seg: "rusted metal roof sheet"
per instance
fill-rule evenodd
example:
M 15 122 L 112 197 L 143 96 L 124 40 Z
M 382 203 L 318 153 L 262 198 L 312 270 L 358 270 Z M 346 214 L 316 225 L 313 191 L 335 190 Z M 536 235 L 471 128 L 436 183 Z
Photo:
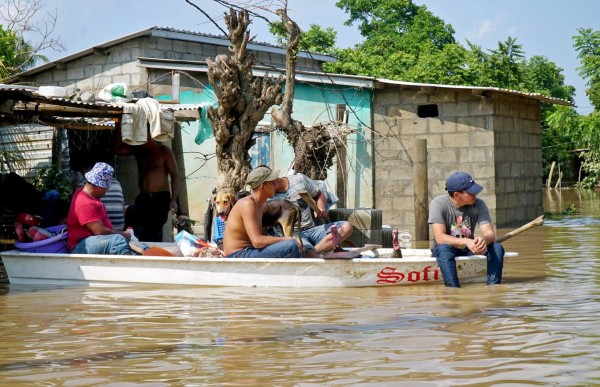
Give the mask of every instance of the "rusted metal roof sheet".
M 461 85 L 430 84 L 399 81 L 386 79 L 377 78 L 376 81 L 382 85 L 395 85 L 403 87 L 412 87 L 428 89 L 434 88 L 451 89 L 471 90 L 478 95 L 483 95 L 484 92 L 489 92 L 509 94 L 522 96 L 539 100 L 539 101 L 566 106 L 574 106 L 573 102 L 566 100 L 547 96 L 537 93 L 530 93 L 494 87 L 465 86 Z
M 110 103 L 101 101 L 91 102 L 78 101 L 65 98 L 49 97 L 40 94 L 36 88 L 25 86 L 0 85 L 0 125 L 4 125 L 27 121 L 40 123 L 49 126 L 88 130 L 111 130 L 115 128 L 115 120 L 121 118 L 124 103 Z M 199 116 L 200 104 L 183 104 L 163 103 L 159 105 L 163 111 L 169 109 L 175 112 L 176 120 L 181 121 L 196 120 Z

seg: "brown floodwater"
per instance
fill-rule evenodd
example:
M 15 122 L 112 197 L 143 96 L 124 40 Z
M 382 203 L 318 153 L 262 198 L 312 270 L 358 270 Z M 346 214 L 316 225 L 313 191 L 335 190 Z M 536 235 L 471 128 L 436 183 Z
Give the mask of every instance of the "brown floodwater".
M 504 284 L 490 287 L 480 284 L 466 284 L 460 289 L 447 289 L 442 286 L 428 286 L 345 289 L 216 288 L 157 286 L 137 286 L 110 288 L 5 287 L 0 297 L 0 336 L 0 385 L 47 386 L 135 386 L 282 385 L 440 386 L 539 385 L 567 386 L 600 385 L 600 193 L 567 190 L 549 192 L 545 200 L 546 211 L 558 213 L 574 205 L 579 214 L 548 219 L 543 227 L 534 228 L 505 242 L 506 251 L 517 251 L 521 255 L 505 264 Z

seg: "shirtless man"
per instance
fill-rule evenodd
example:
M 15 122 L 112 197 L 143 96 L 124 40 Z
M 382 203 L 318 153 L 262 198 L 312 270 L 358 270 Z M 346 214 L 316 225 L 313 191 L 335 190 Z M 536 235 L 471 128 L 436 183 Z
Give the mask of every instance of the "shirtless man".
M 147 241 L 162 242 L 162 229 L 170 213 L 176 213 L 178 209 L 177 198 L 179 187 L 179 178 L 175 156 L 171 149 L 163 144 L 151 139 L 142 145 L 134 146 L 127 145 L 122 143 L 120 133 L 117 132 L 114 147 L 114 153 L 121 156 L 135 156 L 138 168 L 138 181 L 140 192 L 135 201 L 133 219 L 133 230 L 140 241 Z
M 262 234 L 262 224 L 263 206 L 266 201 L 274 196 L 276 185 L 275 181 L 278 177 L 278 171 L 274 171 L 265 165 L 256 167 L 248 176 L 246 182 L 251 188 L 251 194 L 237 201 L 229 214 L 224 232 L 223 247 L 227 257 L 252 258 L 295 258 L 300 257 L 299 246 L 293 237 L 279 237 Z

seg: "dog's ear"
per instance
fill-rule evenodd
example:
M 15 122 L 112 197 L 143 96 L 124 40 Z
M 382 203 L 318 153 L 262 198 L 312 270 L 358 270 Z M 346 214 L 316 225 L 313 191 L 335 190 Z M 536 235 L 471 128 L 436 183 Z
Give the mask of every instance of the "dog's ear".
M 236 195 L 231 193 L 229 193 L 227 194 L 230 204 L 234 204 L 236 201 Z

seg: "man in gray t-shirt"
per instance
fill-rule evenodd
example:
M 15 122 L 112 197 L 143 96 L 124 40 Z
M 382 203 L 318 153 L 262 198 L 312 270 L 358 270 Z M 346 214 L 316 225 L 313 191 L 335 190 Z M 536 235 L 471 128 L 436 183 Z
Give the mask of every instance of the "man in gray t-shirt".
M 486 255 L 488 259 L 487 274 L 487 284 L 499 284 L 501 280 L 503 265 L 504 250 L 501 244 L 495 242 L 496 237 L 487 206 L 484 201 L 476 197 L 481 191 L 483 187 L 475 182 L 471 176 L 464 172 L 456 172 L 449 177 L 446 182 L 446 190 L 449 194 L 436 197 L 430 204 L 428 224 L 431 224 L 433 235 L 433 253 L 441 270 L 445 285 L 449 287 L 460 287 L 456 266 L 455 257 L 467 255 Z M 475 237 L 475 228 L 478 224 L 483 236 Z

